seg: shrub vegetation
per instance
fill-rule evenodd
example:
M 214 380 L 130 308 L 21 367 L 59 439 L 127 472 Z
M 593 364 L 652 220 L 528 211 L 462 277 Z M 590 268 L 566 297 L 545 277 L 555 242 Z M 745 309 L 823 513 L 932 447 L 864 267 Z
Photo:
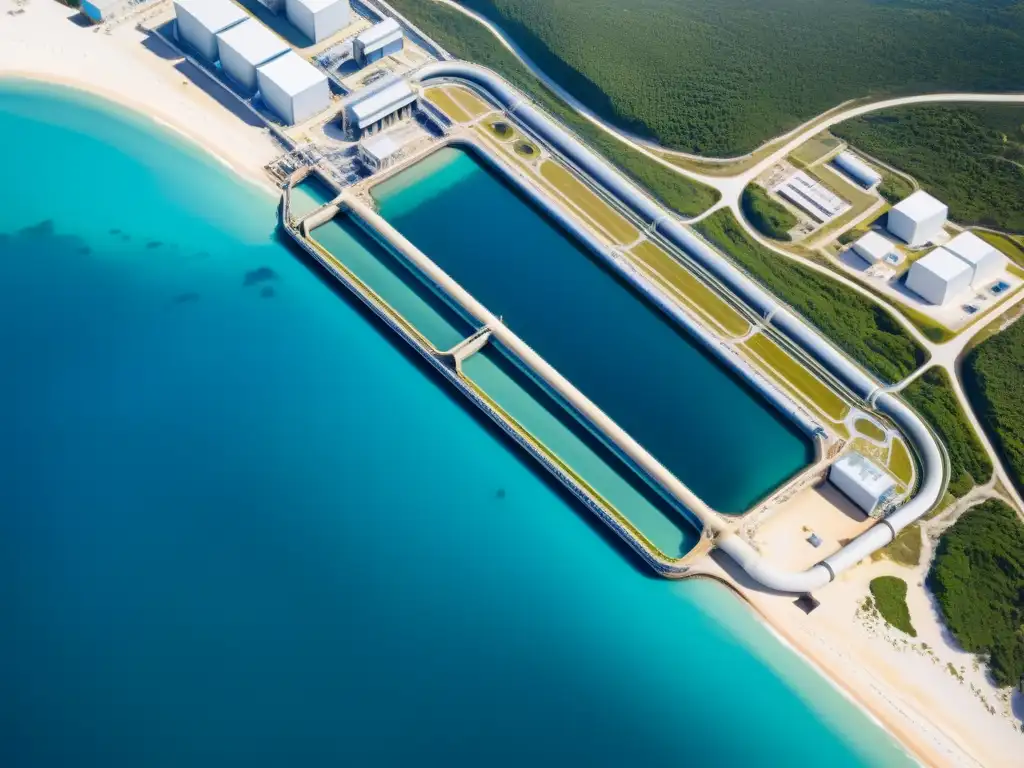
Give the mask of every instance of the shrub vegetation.
M 1013 482 L 1020 492 L 1024 492 L 1024 393 L 1024 323 L 1018 320 L 1007 329 L 983 342 L 968 355 L 964 365 L 964 378 L 968 395 L 979 418 L 1002 457 Z
M 948 204 L 951 218 L 964 223 L 983 225 L 1016 232 L 1024 232 L 1024 124 L 1024 105 L 976 105 L 972 106 L 914 106 L 871 114 L 842 123 L 832 129 L 834 133 L 882 160 L 915 176 L 924 189 Z M 883 182 L 880 192 L 887 197 L 895 191 L 885 186 L 891 176 Z
M 720 210 L 695 226 L 702 235 L 732 257 L 738 265 L 780 299 L 791 306 L 835 344 L 869 370 L 888 382 L 895 382 L 907 376 L 925 361 L 926 353 L 886 311 L 855 291 L 805 266 L 771 252 L 751 239 L 729 210 Z
M 596 112 L 629 129 L 645 133 L 667 146 L 708 155 L 725 156 L 744 152 L 843 101 L 858 97 L 933 91 L 1019 90 L 1024 60 L 1024 9 L 1016 0 L 714 0 L 458 0 L 497 22 L 545 72 Z M 406 0 L 401 5 L 430 5 L 426 0 Z
M 789 231 L 797 225 L 798 220 L 790 211 L 774 199 L 762 188 L 754 184 L 750 184 L 744 189 L 742 197 L 742 210 L 748 221 L 760 232 L 767 237 L 781 241 L 791 241 Z
M 688 179 L 671 169 L 634 150 L 578 115 L 538 80 L 479 23 L 448 7 L 426 0 L 388 0 L 395 8 L 455 56 L 492 68 L 537 102 L 540 106 L 572 129 L 600 153 L 667 206 L 685 216 L 695 216 L 717 202 L 718 194 L 714 189 Z
M 1011 508 L 999 500 L 989 500 L 972 508 L 942 535 L 928 578 L 928 586 L 934 592 L 946 624 L 961 646 L 969 652 L 987 655 L 990 672 L 999 686 L 1015 685 L 1024 673 L 1024 526 Z
M 911 622 L 909 611 L 906 601 L 908 587 L 904 580 L 893 576 L 881 576 L 872 580 L 869 586 L 876 607 L 887 623 L 912 637 L 916 637 L 917 633 Z
M 947 448 L 951 464 L 949 490 L 956 497 L 962 497 L 975 485 L 985 484 L 991 478 L 993 467 L 989 457 L 959 404 L 946 373 L 942 368 L 932 368 L 909 385 L 903 392 L 904 397 L 929 423 L 938 434 Z

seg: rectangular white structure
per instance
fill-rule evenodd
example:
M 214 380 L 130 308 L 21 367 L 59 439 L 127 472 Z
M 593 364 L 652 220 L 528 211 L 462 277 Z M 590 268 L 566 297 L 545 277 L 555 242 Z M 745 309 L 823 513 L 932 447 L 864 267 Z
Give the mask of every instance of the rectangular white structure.
M 882 180 L 881 175 L 850 151 L 844 151 L 834 158 L 833 164 L 860 185 L 866 188 L 871 188 L 879 184 Z
M 356 134 L 371 134 L 400 120 L 410 116 L 417 96 L 408 83 L 399 78 L 392 78 L 358 92 L 348 99 L 345 109 L 345 118 L 348 128 Z
M 379 134 L 361 141 L 359 145 L 360 158 L 371 170 L 375 171 L 390 167 L 402 149 L 402 145 L 387 134 Z
M 896 263 L 900 260 L 898 252 L 894 244 L 888 239 L 876 232 L 872 231 L 864 235 L 853 244 L 854 251 L 866 261 L 872 264 L 884 261 L 891 263 Z
M 229 0 L 174 0 L 174 6 L 178 39 L 192 47 L 210 63 L 217 61 L 218 51 L 216 35 L 249 18 L 244 10 Z
M 889 210 L 886 227 L 889 231 L 912 246 L 924 245 L 935 237 L 942 229 L 946 222 L 949 208 L 943 203 L 922 190 L 918 190 Z
M 401 26 L 395 19 L 387 18 L 359 34 L 353 41 L 353 56 L 360 65 L 365 65 L 402 50 L 404 43 L 404 38 Z
M 229 77 L 251 94 L 257 89 L 257 68 L 290 50 L 286 42 L 255 19 L 250 18 L 216 35 L 222 68 Z
M 330 89 L 326 76 L 292 50 L 257 68 L 258 87 L 264 102 L 281 120 L 290 125 L 301 123 L 330 107 Z
M 906 282 L 906 286 L 926 300 L 935 305 L 944 305 L 970 288 L 972 271 L 967 263 L 943 248 L 938 247 L 911 265 Z
M 971 232 L 963 232 L 945 244 L 944 248 L 968 264 L 972 271 L 971 287 L 979 288 L 998 279 L 1006 267 L 1006 257 L 992 245 Z
M 820 223 L 825 223 L 835 218 L 850 208 L 850 204 L 837 195 L 831 190 L 802 171 L 797 171 L 775 187 L 773 191 L 798 207 Z
M 829 473 L 829 481 L 868 515 L 873 515 L 895 492 L 897 483 L 893 477 L 860 453 L 852 452 L 842 457 L 831 466 Z
M 307 37 L 315 43 L 320 42 L 351 24 L 351 11 L 348 0 L 286 0 L 286 14 L 289 21 Z

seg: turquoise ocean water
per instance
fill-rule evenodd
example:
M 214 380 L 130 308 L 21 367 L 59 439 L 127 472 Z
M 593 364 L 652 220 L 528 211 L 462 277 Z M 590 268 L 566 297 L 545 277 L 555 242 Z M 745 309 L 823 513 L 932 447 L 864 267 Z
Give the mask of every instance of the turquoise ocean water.
M 154 124 L 71 92 L 15 82 L 0 82 L 0 141 L 6 149 L 4 205 L 0 207 L 0 409 L 0 692 L 0 765 L 7 767 L 448 765 L 634 765 L 657 761 L 688 765 L 903 765 L 909 762 L 894 743 L 777 641 L 726 590 L 707 583 L 673 584 L 656 579 L 379 327 L 274 236 L 275 199 L 235 179 L 225 168 Z
M 517 333 L 713 508 L 729 513 L 741 513 L 812 460 L 811 444 L 788 419 L 716 363 L 684 332 L 613 275 L 468 152 L 448 147 L 373 188 L 382 215 Z

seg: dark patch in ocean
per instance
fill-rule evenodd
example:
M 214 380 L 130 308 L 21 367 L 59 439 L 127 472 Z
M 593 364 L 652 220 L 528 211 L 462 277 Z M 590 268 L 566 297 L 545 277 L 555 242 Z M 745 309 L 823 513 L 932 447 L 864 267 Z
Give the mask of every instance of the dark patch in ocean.
M 200 298 L 200 294 L 193 292 L 186 292 L 178 295 L 173 298 L 171 304 L 178 305 L 197 302 Z
M 507 494 L 506 489 L 502 488 L 498 488 L 495 494 L 497 499 L 501 500 L 505 498 Z
M 87 246 L 82 246 L 77 249 L 77 253 L 84 255 L 88 255 L 92 253 L 91 247 Z
M 243 286 L 247 287 L 270 281 L 276 280 L 278 276 L 270 267 L 261 267 L 257 269 L 249 271 L 244 275 Z
M 113 235 L 119 235 L 123 232 L 118 228 L 113 228 L 109 230 L 108 229 L 108 234 Z
M 31 226 L 25 227 L 18 231 L 18 234 L 25 236 L 52 236 L 55 232 L 53 219 L 48 219 Z
M 127 234 L 122 234 L 121 236 L 121 240 L 125 242 L 127 242 L 131 240 L 131 236 Z
M 276 294 L 275 289 L 271 286 L 267 286 L 260 290 L 260 294 L 261 298 L 273 298 Z
M 153 249 L 161 247 L 164 244 L 160 241 L 148 241 L 145 246 L 148 249 Z

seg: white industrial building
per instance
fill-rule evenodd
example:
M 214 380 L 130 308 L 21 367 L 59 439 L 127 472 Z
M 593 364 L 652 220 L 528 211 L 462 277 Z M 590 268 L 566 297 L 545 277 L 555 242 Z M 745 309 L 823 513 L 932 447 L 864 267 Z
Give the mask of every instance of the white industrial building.
M 962 260 L 968 265 L 972 272 L 971 281 L 972 287 L 980 288 L 998 279 L 1006 267 L 1006 257 L 992 245 L 971 232 L 963 232 L 945 244 L 944 248 Z
M 290 50 L 284 40 L 254 19 L 251 18 L 217 35 L 218 49 L 222 68 L 230 78 L 251 93 L 257 89 L 257 68 Z
M 873 188 L 882 181 L 881 175 L 850 151 L 844 151 L 834 158 L 833 164 L 857 183 L 866 188 Z
M 964 261 L 944 248 L 939 246 L 910 266 L 905 286 L 932 304 L 941 306 L 970 288 L 972 273 L 971 267 Z
M 857 240 L 853 245 L 853 250 L 866 261 L 871 264 L 882 262 L 893 264 L 899 263 L 902 257 L 892 242 L 882 235 L 874 231 L 870 231 Z
M 401 26 L 395 19 L 387 18 L 357 35 L 353 42 L 353 55 L 357 63 L 364 66 L 392 54 L 402 50 L 404 43 L 404 38 Z
M 292 50 L 257 68 L 258 87 L 264 102 L 281 120 L 290 125 L 301 123 L 330 107 L 330 89 L 326 76 L 315 67 Z
M 797 171 L 775 187 L 773 191 L 801 209 L 819 223 L 827 223 L 850 208 L 850 204 L 837 195 L 831 190 L 802 171 Z
M 378 134 L 362 140 L 359 144 L 359 156 L 362 161 L 371 171 L 375 172 L 390 167 L 398 157 L 403 145 L 387 134 Z
M 285 7 L 288 20 L 307 37 L 315 43 L 321 42 L 350 24 L 352 16 L 348 0 L 286 0 Z
M 230 0 L 174 0 L 177 33 L 179 41 L 186 43 L 211 63 L 217 61 L 219 56 L 216 35 L 249 18 L 245 11 Z
M 846 454 L 833 464 L 829 472 L 829 481 L 867 514 L 873 516 L 884 511 L 886 502 L 895 494 L 897 484 L 895 479 L 869 459 L 856 451 Z
M 922 190 L 915 192 L 890 209 L 887 220 L 887 230 L 912 246 L 924 245 L 940 233 L 947 220 L 948 209 L 946 205 Z
M 357 92 L 350 97 L 346 103 L 343 113 L 346 129 L 356 135 L 370 135 L 399 121 L 410 117 L 417 98 L 416 94 L 407 82 L 399 78 L 391 78 Z

